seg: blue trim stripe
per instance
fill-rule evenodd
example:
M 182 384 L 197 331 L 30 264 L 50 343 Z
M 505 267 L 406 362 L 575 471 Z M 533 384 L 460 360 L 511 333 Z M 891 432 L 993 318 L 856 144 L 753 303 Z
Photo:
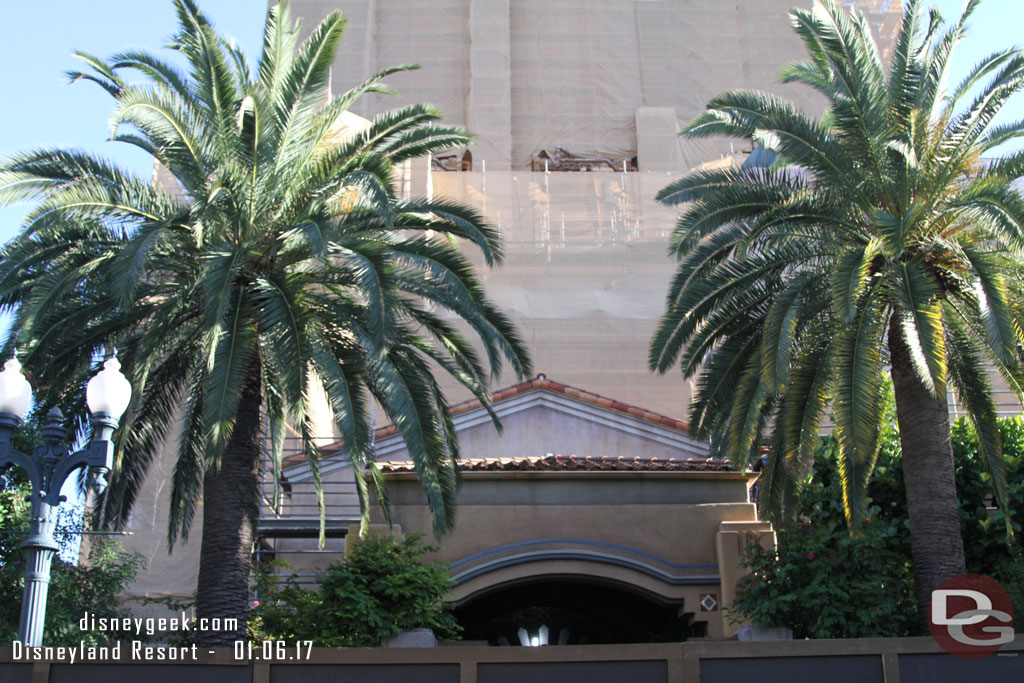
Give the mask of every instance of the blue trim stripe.
M 671 585 L 720 585 L 721 578 L 717 574 L 704 576 L 675 577 L 647 566 L 622 558 L 603 555 L 560 552 L 554 552 L 523 557 L 513 557 L 471 570 L 457 577 L 453 577 L 455 585 L 460 585 L 476 577 L 504 568 L 534 562 L 552 560 L 569 560 L 584 561 L 619 566 L 648 575 L 664 583 Z
M 624 551 L 653 560 L 674 569 L 711 569 L 718 570 L 718 565 L 714 563 L 710 564 L 677 564 L 648 552 L 618 544 L 582 539 L 563 538 L 561 539 L 544 539 L 525 541 L 499 546 L 471 555 L 450 564 L 449 568 L 454 569 L 462 565 L 478 559 L 504 551 L 538 545 L 563 544 L 572 544 L 590 546 Z

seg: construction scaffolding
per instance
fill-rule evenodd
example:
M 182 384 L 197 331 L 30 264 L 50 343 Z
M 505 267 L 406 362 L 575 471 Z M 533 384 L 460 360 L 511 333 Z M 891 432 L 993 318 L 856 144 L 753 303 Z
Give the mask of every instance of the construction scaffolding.
M 275 473 L 269 439 L 264 439 L 265 451 L 261 463 L 261 499 L 254 552 L 255 568 L 277 561 L 288 566 L 278 566 L 276 573 L 283 578 L 293 575 L 300 586 L 313 587 L 319 574 L 327 565 L 344 558 L 345 538 L 349 533 L 358 533 L 361 517 L 353 470 L 341 453 L 324 464 L 327 476 L 321 478 L 320 489 L 323 500 L 324 545 L 319 544 L 321 525 L 321 506 L 316 484 L 307 465 L 306 450 L 300 436 L 290 435 L 285 438 L 280 471 Z M 326 437 L 316 442 L 329 442 L 334 437 Z
M 294 0 L 293 11 L 304 18 L 303 30 L 308 33 L 327 13 L 338 8 L 349 22 L 333 70 L 333 92 L 341 92 L 382 68 L 405 63 L 421 64 L 421 71 L 396 74 L 388 79 L 400 96 L 371 95 L 361 99 L 352 110 L 366 118 L 401 105 L 425 102 L 436 104 L 451 121 L 466 126 L 476 134 L 474 171 L 485 161 L 489 171 L 526 170 L 541 151 L 561 146 L 573 155 L 630 160 L 643 145 L 644 132 L 636 127 L 636 111 L 646 107 L 669 109 L 674 120 L 685 123 L 701 112 L 711 98 L 730 88 L 762 89 L 785 95 L 803 109 L 818 113 L 825 104 L 806 88 L 778 85 L 776 76 L 784 65 L 807 56 L 790 24 L 788 13 L 793 6 L 811 7 L 811 0 L 738 0 L 734 2 L 574 0 Z M 859 0 L 855 8 L 865 13 L 886 52 L 903 9 L 898 0 Z M 729 152 L 727 140 L 686 141 L 674 170 L 686 169 Z

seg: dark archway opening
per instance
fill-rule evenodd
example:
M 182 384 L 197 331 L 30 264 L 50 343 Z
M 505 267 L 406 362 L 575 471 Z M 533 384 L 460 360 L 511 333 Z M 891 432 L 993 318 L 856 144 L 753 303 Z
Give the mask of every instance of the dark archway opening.
M 608 584 L 585 580 L 562 578 L 516 583 L 488 591 L 456 608 L 454 614 L 464 630 L 462 636 L 466 640 L 486 641 L 492 645 L 547 645 L 677 642 L 706 634 L 706 623 L 693 621 L 692 614 L 681 613 L 681 603 L 662 601 Z

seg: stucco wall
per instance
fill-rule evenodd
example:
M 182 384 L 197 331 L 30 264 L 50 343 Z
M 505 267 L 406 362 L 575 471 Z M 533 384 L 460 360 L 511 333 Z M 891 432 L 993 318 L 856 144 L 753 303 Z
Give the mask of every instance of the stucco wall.
M 636 587 L 667 600 L 681 602 L 683 610 L 708 623 L 709 635 L 723 635 L 725 628 L 720 612 L 699 612 L 697 595 L 709 592 L 720 594 L 722 573 L 716 541 L 722 522 L 757 522 L 755 506 L 748 502 L 747 493 L 752 476 L 736 473 L 680 472 L 466 472 L 458 501 L 458 520 L 455 529 L 439 541 L 441 549 L 428 558 L 449 566 L 456 584 L 450 598 L 459 603 L 510 582 L 558 576 L 587 577 Z M 392 519 L 404 533 L 431 533 L 431 519 L 421 487 L 410 474 L 387 475 L 393 505 Z M 729 580 L 735 581 L 735 566 L 723 568 Z M 383 523 L 379 510 L 374 510 L 373 521 Z

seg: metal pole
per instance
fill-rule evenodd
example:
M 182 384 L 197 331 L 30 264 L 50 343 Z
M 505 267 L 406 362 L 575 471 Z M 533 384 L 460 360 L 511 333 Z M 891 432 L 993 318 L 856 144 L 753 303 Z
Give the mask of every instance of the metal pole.
M 41 646 L 43 637 L 45 616 L 52 558 L 59 547 L 53 536 L 56 519 L 56 508 L 48 504 L 42 499 L 41 492 L 34 492 L 32 496 L 32 518 L 30 524 L 30 537 L 20 545 L 26 552 L 26 563 L 25 582 L 19 629 L 19 640 L 30 646 Z
M 40 646 L 42 642 L 52 559 L 59 547 L 54 538 L 58 507 L 66 498 L 59 493 L 64 483 L 74 471 L 83 467 L 90 468 L 94 487 L 99 494 L 106 485 L 105 476 L 112 464 L 113 445 L 110 439 L 118 421 L 111 414 L 93 413 L 93 441 L 85 448 L 70 455 L 64 443 L 67 433 L 62 425 L 63 416 L 59 409 L 54 408 L 48 413 L 46 426 L 42 428 L 44 442 L 31 457 L 14 450 L 10 435 L 21 422 L 15 415 L 0 414 L 0 465 L 15 464 L 23 468 L 30 479 L 32 514 L 29 537 L 20 546 L 26 550 L 26 570 L 18 640 L 29 646 Z
M 30 535 L 20 546 L 26 550 L 26 570 L 19 630 L 19 640 L 30 646 L 38 646 L 42 644 L 47 599 L 52 559 L 59 547 L 54 537 L 58 506 L 65 498 L 59 494 L 66 477 L 55 477 L 54 468 L 68 452 L 63 444 L 67 434 L 62 424 L 63 416 L 59 408 L 54 408 L 47 414 L 47 423 L 41 430 L 45 445 L 36 449 L 34 463 L 39 471 L 39 486 L 31 492 L 32 517 L 30 523 Z

